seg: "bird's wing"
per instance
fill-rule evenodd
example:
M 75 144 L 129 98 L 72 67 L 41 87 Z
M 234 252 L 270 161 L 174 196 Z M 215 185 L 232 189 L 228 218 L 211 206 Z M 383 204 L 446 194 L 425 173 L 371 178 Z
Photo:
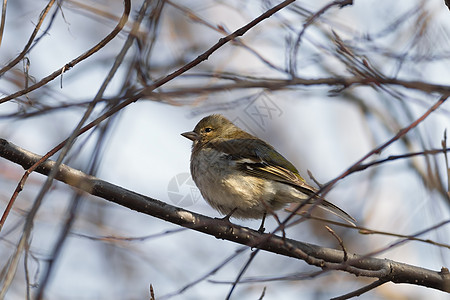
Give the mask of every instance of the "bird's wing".
M 261 140 L 253 138 L 247 138 L 243 139 L 237 139 L 222 141 L 216 144 L 216 149 L 226 153 L 230 159 L 235 160 L 237 165 L 241 171 L 245 172 L 250 175 L 285 183 L 293 186 L 303 193 L 316 199 L 321 197 L 316 195 L 317 189 L 307 184 L 299 174 L 297 169 L 285 158 L 270 145 Z M 354 226 L 356 221 L 353 217 L 335 205 L 321 198 L 319 206 L 328 211 L 340 217 Z M 310 199 L 310 204 L 314 203 L 314 199 Z
M 240 138 L 238 139 L 220 141 L 215 143 L 216 149 L 225 152 L 231 159 L 235 160 L 241 171 L 245 172 L 251 175 L 276 181 L 285 183 L 296 187 L 309 196 L 316 191 L 313 187 L 309 186 L 299 174 L 297 169 L 284 157 L 271 146 L 263 141 L 255 138 Z

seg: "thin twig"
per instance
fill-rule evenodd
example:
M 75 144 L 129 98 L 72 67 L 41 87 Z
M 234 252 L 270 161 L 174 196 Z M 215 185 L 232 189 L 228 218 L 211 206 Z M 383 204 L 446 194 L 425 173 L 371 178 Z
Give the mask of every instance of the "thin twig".
M 370 284 L 352 292 L 338 297 L 332 298 L 330 299 L 333 300 L 343 300 L 359 296 L 364 293 L 369 291 L 387 282 L 388 281 L 382 280 L 380 279 Z
M 418 233 L 408 235 L 389 232 L 371 229 L 365 227 L 359 226 L 355 226 L 345 223 L 341 222 L 313 216 L 308 213 L 304 212 L 297 212 L 296 214 L 300 215 L 304 218 L 321 221 L 322 222 L 335 225 L 342 227 L 359 230 L 359 233 L 364 235 L 375 234 L 390 236 L 426 243 L 440 247 L 450 249 L 450 244 L 446 244 L 437 242 L 429 239 L 423 239 L 416 237 L 418 236 L 442 227 L 445 225 L 450 224 L 450 220 L 445 220 L 427 228 Z M 291 227 L 303 221 L 301 218 L 300 220 L 291 223 L 286 227 Z M 286 209 L 286 211 L 292 213 L 293 210 Z
M 246 247 L 242 247 L 238 249 L 233 254 L 227 257 L 219 264 L 214 268 L 205 274 L 196 279 L 195 279 L 176 291 L 160 297 L 159 299 L 167 299 L 177 295 L 181 294 L 190 288 L 205 280 L 209 277 L 214 274 L 221 269 L 221 268 L 243 252 L 249 248 Z
M 401 138 L 423 121 L 434 111 L 442 105 L 447 99 L 450 95 L 443 96 L 422 115 L 406 127 L 402 128 L 396 135 L 378 147 L 370 151 L 360 159 L 344 172 L 329 183 L 328 182 L 327 186 L 325 190 L 329 190 L 334 184 L 343 178 L 354 172 L 358 169 L 358 166 L 362 164 L 365 160 L 375 154 L 379 154 L 385 149 L 393 143 Z
M 12 61 L 2 68 L 0 70 L 0 76 L 13 67 L 22 60 L 31 46 L 34 40 L 34 39 L 39 31 L 42 24 L 50 10 L 55 2 L 55 0 L 50 0 L 48 4 L 46 6 L 42 11 L 36 26 L 23 50 Z M 4 1 L 3 5 L 6 9 L 6 5 Z M 0 104 L 4 102 L 0 100 Z M 12 99 L 16 97 L 11 98 Z
M 311 24 L 328 10 L 334 6 L 338 6 L 341 8 L 345 6 L 353 4 L 353 0 L 342 0 L 338 1 L 333 1 L 327 4 L 315 13 L 309 17 L 303 26 L 301 31 L 300 31 L 294 44 L 293 50 L 290 56 L 290 66 L 289 71 L 292 77 L 296 77 L 297 61 L 298 50 L 299 50 L 301 40 L 306 30 Z
M 125 13 L 124 13 L 115 28 L 104 38 L 98 43 L 87 51 L 80 55 L 49 75 L 45 77 L 35 84 L 28 87 L 19 91 L 4 97 L 0 99 L 0 104 L 21 96 L 37 89 L 43 86 L 49 82 L 53 80 L 59 76 L 63 73 L 69 70 L 82 61 L 88 58 L 92 55 L 97 52 L 104 47 L 114 38 L 121 32 L 127 21 L 129 13 Z M 124 2 L 125 12 L 128 11 L 129 12 L 131 8 L 130 0 L 125 0 Z M 10 64 L 7 65 L 7 66 L 0 70 L 0 74 L 2 74 L 4 69 L 6 69 Z M 24 48 L 24 55 L 26 52 Z
M 150 294 L 150 300 L 156 300 L 153 286 L 151 283 L 149 288 Z
M 450 169 L 448 156 L 447 152 L 449 151 L 449 148 L 447 148 L 447 131 L 445 128 L 444 132 L 444 136 L 442 141 L 441 142 L 442 146 L 442 150 L 444 154 L 445 161 L 445 165 L 447 177 L 447 198 L 450 199 Z
M 348 260 L 348 255 L 344 244 L 343 241 L 335 231 L 328 226 L 325 225 L 325 227 L 330 234 L 332 234 L 334 238 L 335 237 L 339 244 L 344 254 L 343 259 L 344 262 Z
M 258 300 L 263 300 L 265 296 L 266 288 L 264 285 L 260 298 L 259 296 Z
M 233 292 L 235 288 L 244 274 L 245 272 L 248 268 L 253 260 L 256 256 L 260 249 L 255 249 L 254 251 L 250 253 L 250 257 L 249 258 L 244 265 L 240 271 L 238 275 L 233 283 L 231 288 L 225 299 L 228 300 L 230 299 Z
M 1 19 L 0 24 L 0 48 L 2 42 L 4 29 L 6 18 L 7 0 L 3 0 L 2 9 Z
M 443 153 L 446 155 L 446 153 L 450 151 L 450 148 L 444 148 L 442 149 L 437 149 L 427 150 L 416 152 L 408 153 L 400 155 L 391 155 L 384 159 L 373 161 L 369 163 L 365 164 L 361 164 L 358 166 L 354 168 L 354 172 L 361 171 L 373 166 L 385 163 L 385 162 L 392 161 L 400 159 L 409 158 L 417 156 L 432 155 Z

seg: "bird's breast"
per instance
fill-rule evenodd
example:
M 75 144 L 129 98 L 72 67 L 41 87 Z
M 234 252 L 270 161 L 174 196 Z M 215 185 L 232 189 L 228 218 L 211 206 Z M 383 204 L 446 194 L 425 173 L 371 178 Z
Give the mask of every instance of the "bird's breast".
M 199 151 L 191 160 L 191 171 L 193 179 L 206 201 L 214 208 L 225 214 L 235 209 L 237 209 L 233 216 L 244 218 L 259 218 L 265 213 L 265 207 L 261 202 L 271 203 L 276 192 L 273 186 L 273 182 L 265 179 L 249 175 L 236 166 L 236 162 L 229 156 L 223 153 L 220 153 L 213 149 Z

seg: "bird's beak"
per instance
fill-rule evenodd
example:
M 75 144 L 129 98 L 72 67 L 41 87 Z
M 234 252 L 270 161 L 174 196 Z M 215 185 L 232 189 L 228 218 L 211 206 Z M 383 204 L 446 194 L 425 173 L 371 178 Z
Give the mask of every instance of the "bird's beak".
M 189 131 L 191 132 L 185 132 L 181 134 L 182 136 L 191 140 L 195 142 L 196 141 L 199 139 L 199 135 L 195 132 L 193 131 Z

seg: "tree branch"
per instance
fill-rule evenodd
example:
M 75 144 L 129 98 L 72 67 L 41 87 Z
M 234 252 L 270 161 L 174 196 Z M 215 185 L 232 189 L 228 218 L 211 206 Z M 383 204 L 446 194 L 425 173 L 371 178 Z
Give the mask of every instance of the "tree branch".
M 155 92 L 147 88 L 138 93 L 148 97 L 168 97 L 192 95 L 198 95 L 224 91 L 254 88 L 262 88 L 270 90 L 278 90 L 306 86 L 326 85 L 337 87 L 336 90 L 340 91 L 351 86 L 367 86 L 373 84 L 391 86 L 397 86 L 419 91 L 426 93 L 434 93 L 446 96 L 450 96 L 450 86 L 430 83 L 422 81 L 411 81 L 394 78 L 390 78 L 372 77 L 368 75 L 364 77 L 358 76 L 342 77 L 344 76 L 317 78 L 302 78 L 298 77 L 289 79 L 285 79 L 264 77 L 253 78 L 249 77 L 246 78 L 242 76 L 233 78 L 214 74 L 209 74 L 210 77 L 232 80 L 236 81 L 232 83 L 218 83 L 214 85 L 200 86 L 193 87 L 189 86 L 184 87 L 170 88 L 164 91 Z
M 102 40 L 82 54 L 72 60 L 57 70 L 42 79 L 38 82 L 21 90 L 0 99 L 0 104 L 19 97 L 35 90 L 43 86 L 69 70 L 82 61 L 86 59 L 104 47 L 122 31 L 128 19 L 131 9 L 131 0 L 124 0 L 124 11 L 116 27 L 106 36 Z M 21 57 L 25 55 L 28 48 L 33 40 L 39 29 L 40 24 L 43 20 L 43 16 L 41 16 L 39 26 L 36 26 L 35 31 L 31 37 L 27 45 L 20 55 L 9 64 L 0 70 L 0 75 L 7 71 L 20 61 Z M 53 3 L 55 1 L 51 1 L 49 5 Z M 45 9 L 45 13 L 50 7 Z
M 439 272 L 386 259 L 380 259 L 347 253 L 349 258 L 344 262 L 344 252 L 336 249 L 327 248 L 290 239 L 286 239 L 272 234 L 262 234 L 255 230 L 233 224 L 223 220 L 207 217 L 125 189 L 84 173 L 65 165 L 60 165 L 57 172 L 56 179 L 88 193 L 148 215 L 222 239 L 290 257 L 296 258 L 323 269 L 340 270 L 359 276 L 372 277 L 377 278 L 382 281 L 397 283 L 406 283 L 423 286 L 443 291 L 450 292 L 450 273 L 446 267 Z M 18 164 L 27 169 L 42 157 L 0 138 L 0 156 L 6 159 Z M 37 172 L 46 175 L 50 173 L 55 163 L 48 159 L 36 169 Z

